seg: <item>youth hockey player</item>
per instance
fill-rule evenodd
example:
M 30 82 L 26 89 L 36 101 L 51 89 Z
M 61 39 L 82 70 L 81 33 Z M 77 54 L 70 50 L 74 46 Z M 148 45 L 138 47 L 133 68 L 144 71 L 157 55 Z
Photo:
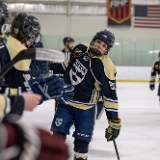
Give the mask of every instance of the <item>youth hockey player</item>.
M 74 139 L 74 160 L 88 160 L 88 149 L 92 136 L 95 120 L 95 116 L 96 112 L 95 109 L 95 105 L 99 99 L 99 95 L 101 94 L 107 117 L 109 126 L 106 129 L 105 133 L 105 137 L 108 141 L 112 141 L 113 139 L 118 137 L 120 131 L 121 125 L 121 120 L 118 115 L 118 101 L 116 91 L 116 78 L 115 80 L 116 71 L 115 67 L 111 60 L 107 55 L 110 50 L 113 46 L 115 41 L 115 37 L 113 33 L 105 29 L 96 33 L 93 38 L 87 51 L 83 52 L 85 46 L 82 44 L 76 45 L 73 50 L 73 54 L 75 58 L 73 58 L 65 70 L 60 64 L 51 64 L 49 69 L 53 69 L 53 73 L 64 73 L 64 79 L 67 84 L 72 84 L 75 88 L 75 94 L 72 100 L 68 100 L 66 106 L 60 102 L 52 122 L 51 129 L 54 133 L 58 133 L 64 137 L 65 140 L 67 134 L 69 134 L 70 127 L 74 122 L 75 128 L 73 135 Z
M 18 113 L 20 116 L 22 113 L 24 108 L 27 109 L 23 104 L 24 100 L 20 97 L 15 97 L 17 96 L 12 97 L 10 96 L 20 94 L 22 91 L 16 88 L 24 86 L 23 87 L 24 91 L 25 91 L 29 88 L 35 93 L 40 94 L 42 97 L 42 101 L 46 100 L 50 98 L 61 99 L 63 96 L 63 102 L 68 96 L 69 95 L 73 95 L 73 92 L 68 93 L 69 89 L 68 86 L 58 77 L 54 75 L 48 78 L 44 78 L 41 76 L 33 80 L 29 81 L 28 80 L 26 84 L 25 78 L 25 74 L 29 72 L 29 65 L 30 61 L 28 60 L 24 60 L 20 62 L 19 62 L 7 73 L 5 77 L 5 83 L 6 81 L 7 85 L 1 80 L 1 84 L 0 86 L 1 88 L 0 93 L 5 93 L 9 97 L 0 96 L 4 100 L 0 102 L 3 102 L 8 99 L 8 101 L 7 102 L 11 101 L 11 106 L 9 106 L 10 109 L 6 110 L 7 114 L 10 113 Z M 0 41 L 1 39 L 0 47 L 1 45 L 0 54 L 0 59 L 2 67 L 2 68 L 15 56 L 22 50 L 26 48 L 24 44 L 29 45 L 36 41 L 36 36 L 37 38 L 40 31 L 40 26 L 38 21 L 36 18 L 25 13 L 19 13 L 15 18 L 12 24 L 12 29 L 11 34 L 7 39 L 7 44 L 4 43 L 4 40 L 1 36 Z M 1 10 L 0 19 L 0 27 L 1 29 L 3 24 L 7 21 L 8 15 L 8 9 L 6 4 L 2 0 L 0 3 L 0 12 Z M 32 94 L 35 99 L 34 98 L 29 101 L 35 103 L 36 98 L 39 103 L 40 99 L 40 96 L 34 95 Z M 2 110 L 3 110 L 1 114 L 5 115 L 4 109 L 9 105 L 6 103 L 2 103 Z M 17 106 L 17 101 L 19 98 L 19 104 L 20 104 L 20 98 L 22 101 L 22 105 L 18 105 Z M 23 94 L 24 98 L 30 97 L 30 95 Z M 44 86 L 49 87 L 44 90 L 43 90 Z M 71 85 L 70 87 L 71 91 L 73 88 Z M 35 108 L 35 105 L 31 106 Z M 13 89 L 9 89 L 8 87 L 12 88 Z M 23 84 L 25 81 L 25 85 L 23 85 Z M 28 111 L 30 108 L 29 106 Z M 29 73 L 28 76 L 29 78 Z
M 0 78 L 0 92 L 2 93 L 6 92 L 6 87 L 9 92 L 9 95 L 0 94 L 0 120 L 3 119 L 3 123 L 4 124 L 0 123 L 0 160 L 4 160 L 8 159 L 9 160 L 14 159 L 18 160 L 22 159 L 37 160 L 51 159 L 62 160 L 68 160 L 68 148 L 66 144 L 65 145 L 62 139 L 56 134 L 51 137 L 49 132 L 41 128 L 29 125 L 23 122 L 19 123 L 15 123 L 15 118 L 8 121 L 10 116 L 7 117 L 5 116 L 11 113 L 18 114 L 18 115 L 22 114 L 23 110 L 31 111 L 40 103 L 41 97 L 40 95 L 34 94 L 23 93 L 18 96 L 11 96 L 13 90 L 8 88 L 8 87 Z M 28 87 L 32 88 L 33 91 L 38 90 L 38 93 L 42 93 L 42 97 L 48 95 L 48 91 L 47 86 L 49 86 L 50 90 L 55 91 L 50 95 L 58 96 L 59 98 L 63 96 L 63 85 L 67 88 L 65 84 L 56 76 L 54 76 L 54 79 L 50 77 L 46 79 L 39 77 L 39 81 L 36 79 L 29 82 Z M 0 0 L 0 29 L 5 21 L 5 15 L 1 14 L 5 8 L 6 4 Z M 4 39 L 0 37 L 2 44 Z M 45 92 L 42 91 L 45 84 Z M 62 99 L 65 100 L 65 98 Z
M 40 31 L 40 24 L 37 18 L 29 15 L 26 13 L 20 13 L 14 17 L 12 24 L 10 36 L 7 37 L 7 42 L 6 44 L 2 43 L 1 45 L 0 54 L 1 66 L 3 69 L 5 65 L 22 50 L 27 48 L 25 47 L 32 45 L 36 40 L 37 42 L 39 37 Z M 13 88 L 17 88 L 22 86 L 24 81 L 30 79 L 30 73 L 29 68 L 31 60 L 22 60 L 14 65 L 14 66 L 4 77 L 5 81 L 9 87 Z
M 41 97 L 40 95 L 34 94 L 31 95 L 31 94 L 24 93 L 20 95 L 22 96 L 15 96 L 0 94 L 0 119 L 3 119 L 7 114 L 15 112 L 15 111 L 21 113 L 23 112 L 23 110 L 31 111 L 40 103 Z M 0 43 L 3 43 L 3 38 L 1 36 L 2 36 L 1 29 L 2 27 L 8 19 L 9 14 L 7 4 L 5 2 L 1 1 L 0 0 Z M 4 93 L 5 91 L 8 86 L 0 79 L 0 93 Z
M 2 42 L 1 44 L 0 51 L 0 60 L 2 69 L 6 64 L 22 50 L 26 49 L 26 45 L 28 47 L 32 45 L 33 43 L 38 42 L 39 37 L 40 33 L 40 24 L 37 18 L 26 13 L 18 13 L 13 20 L 10 34 L 7 38 L 7 43 Z M 24 82 L 28 82 L 31 76 L 30 73 L 29 68 L 30 64 L 30 60 L 22 60 L 14 65 L 14 66 L 4 77 L 5 83 L 11 88 L 16 88 L 14 89 L 20 88 L 22 87 Z M 62 80 L 54 75 L 47 79 L 44 79 L 42 76 L 36 79 L 38 84 L 39 84 L 43 83 L 43 87 L 45 82 L 49 86 L 47 91 L 49 93 L 47 94 L 51 94 L 55 91 L 51 90 L 56 87 L 54 85 L 54 78 L 56 79 L 56 84 L 58 78 L 61 83 L 63 81 Z M 71 92 L 69 94 L 68 90 L 73 90 L 73 86 L 67 86 L 66 84 L 62 83 L 61 84 L 61 85 L 57 91 L 63 90 L 65 93 L 65 95 L 70 94 Z M 50 97 L 56 96 L 53 98 L 57 99 L 62 98 L 62 96 L 61 96 L 50 95 Z M 40 88 L 36 89 L 35 90 L 33 86 L 34 93 L 38 93 L 35 91 L 39 91 L 41 94 L 41 92 Z M 47 96 L 43 94 L 42 96 L 42 100 L 46 100 Z M 34 82 L 31 80 L 30 84 Z M 64 96 L 66 99 L 67 97 Z
M 160 52 L 159 50 L 159 55 L 158 56 L 159 60 L 155 61 L 152 66 L 151 75 L 150 83 L 149 86 L 151 91 L 153 91 L 155 88 L 155 83 L 156 75 L 158 75 L 159 83 L 158 90 L 159 102 L 160 100 L 160 78 L 159 80 L 160 74 Z

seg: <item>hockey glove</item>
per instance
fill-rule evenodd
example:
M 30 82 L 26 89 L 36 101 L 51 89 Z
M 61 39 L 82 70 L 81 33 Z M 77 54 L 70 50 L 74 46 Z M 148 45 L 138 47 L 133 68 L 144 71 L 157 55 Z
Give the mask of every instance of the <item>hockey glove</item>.
M 119 118 L 116 120 L 111 120 L 109 121 L 109 125 L 107 129 L 106 127 L 105 136 L 106 140 L 107 138 L 107 141 L 112 141 L 112 140 L 117 138 L 119 134 L 121 126 L 121 119 Z
M 45 61 L 32 60 L 30 67 L 31 72 L 31 76 L 34 77 L 44 73 L 48 71 L 49 69 L 48 63 L 49 62 Z
M 153 91 L 155 88 L 155 84 L 150 84 L 149 86 L 151 91 Z
M 63 89 L 62 94 L 58 97 L 59 96 L 55 97 L 55 101 L 56 100 L 63 104 L 68 104 L 67 101 L 68 100 L 72 100 L 73 96 L 74 96 L 74 92 L 72 91 L 74 91 L 74 87 L 71 85 L 66 85 L 66 83 L 63 87 Z
M 26 91 L 30 93 L 36 93 L 41 95 L 42 97 L 42 101 L 43 101 L 54 98 L 59 97 L 60 97 L 61 94 L 62 96 L 64 83 L 62 79 L 55 75 L 52 76 L 47 78 L 43 78 L 41 75 L 37 77 L 34 79 L 29 80 L 31 81 L 25 82 L 24 83 L 23 91 Z

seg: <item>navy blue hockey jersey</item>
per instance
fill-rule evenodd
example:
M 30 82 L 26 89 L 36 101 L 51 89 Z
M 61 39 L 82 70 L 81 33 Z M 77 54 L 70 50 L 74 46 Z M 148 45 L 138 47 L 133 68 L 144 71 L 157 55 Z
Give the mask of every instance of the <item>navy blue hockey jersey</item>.
M 22 60 L 15 64 L 11 70 L 4 76 L 5 83 L 11 88 L 16 88 L 21 87 L 26 78 L 29 79 L 30 79 L 30 72 L 29 70 L 30 60 Z M 6 45 L 3 43 L 0 44 L 0 58 L 1 68 L 3 69 L 7 63 L 11 61 L 21 50 L 26 49 L 26 47 L 17 40 L 11 36 L 7 37 L 7 43 Z
M 76 57 L 78 58 L 73 58 L 69 64 L 65 63 L 61 64 L 51 64 L 50 69 L 52 69 L 54 73 L 62 72 L 66 73 L 64 75 L 65 82 L 74 86 L 75 90 L 75 94 L 73 98 L 73 99 L 68 101 L 68 104 L 74 107 L 86 110 L 94 106 L 97 102 L 101 93 L 103 101 L 103 103 L 108 115 L 107 115 L 109 119 L 117 119 L 118 117 L 118 100 L 116 92 L 116 81 L 115 77 L 116 73 L 116 69 L 110 58 L 106 55 L 101 56 L 97 57 L 96 56 L 92 57 L 90 57 L 86 52 L 80 53 L 79 51 L 80 55 Z M 79 46 L 78 45 L 74 48 L 78 48 Z

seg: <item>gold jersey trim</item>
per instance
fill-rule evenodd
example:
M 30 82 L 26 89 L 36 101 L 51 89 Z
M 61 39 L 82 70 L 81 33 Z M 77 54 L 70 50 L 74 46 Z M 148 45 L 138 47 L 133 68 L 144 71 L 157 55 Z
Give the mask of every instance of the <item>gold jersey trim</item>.
M 10 37 L 7 37 L 7 45 L 6 45 L 8 49 L 11 60 L 21 51 L 27 48 L 23 45 L 23 44 L 13 37 L 12 36 L 8 36 Z M 14 65 L 15 68 L 19 70 L 28 71 L 29 69 L 29 65 L 30 67 L 31 60 L 22 60 L 20 61 L 15 64 Z
M 103 101 L 105 108 L 114 109 L 118 110 L 118 103 L 107 101 L 104 99 L 104 103 Z
M 70 102 L 72 101 L 68 101 L 68 103 L 69 105 L 74 107 L 77 108 L 84 110 L 86 110 L 91 108 L 96 104 L 94 103 L 90 103 L 86 104 L 82 103 L 78 102 L 80 103 L 74 101 Z
M 1 102 L 0 107 L 1 105 L 0 110 L 0 117 L 3 117 L 4 115 L 4 113 L 6 105 L 6 101 L 4 96 L 2 95 L 0 95 L 0 104 Z

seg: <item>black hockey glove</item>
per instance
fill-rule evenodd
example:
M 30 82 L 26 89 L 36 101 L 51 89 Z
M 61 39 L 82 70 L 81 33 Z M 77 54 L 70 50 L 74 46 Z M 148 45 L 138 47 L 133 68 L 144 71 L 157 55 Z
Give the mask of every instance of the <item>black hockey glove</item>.
M 153 91 L 155 88 L 155 84 L 150 84 L 149 86 L 151 91 Z
M 54 99 L 63 103 L 64 104 L 68 103 L 65 100 L 72 99 L 74 94 L 73 91 L 74 90 L 73 86 L 65 84 L 63 80 L 64 79 L 62 79 L 55 75 L 50 76 L 52 77 L 45 78 L 41 75 L 35 78 L 36 79 L 32 79 L 29 81 L 24 83 L 23 91 L 26 91 L 30 93 L 36 93 L 41 95 L 42 97 L 42 101 L 40 102 L 50 99 Z
M 30 68 L 31 72 L 31 76 L 34 77 L 39 75 L 42 74 L 46 73 L 49 69 L 48 63 L 49 62 L 45 61 L 32 60 L 31 63 Z
M 31 81 L 25 82 L 24 83 L 23 91 L 27 91 L 29 93 L 36 93 L 41 95 L 42 97 L 42 101 L 48 100 L 49 99 L 56 98 L 58 95 L 58 97 L 62 94 L 63 90 L 64 83 L 62 79 L 55 75 L 52 76 L 47 78 L 43 78 L 42 75 L 39 76 L 34 79 L 29 80 Z
M 72 100 L 73 96 L 74 96 L 74 92 L 72 91 L 74 91 L 74 87 L 71 85 L 64 85 L 63 87 L 63 91 L 62 92 L 59 96 L 55 97 L 55 100 L 58 101 L 63 104 L 68 104 L 67 101 L 68 100 Z
M 115 140 L 118 136 L 120 131 L 121 125 L 121 119 L 119 118 L 116 120 L 111 120 L 109 121 L 109 125 L 107 129 L 106 127 L 105 135 L 105 139 L 106 137 L 107 141 L 112 141 L 114 137 Z

